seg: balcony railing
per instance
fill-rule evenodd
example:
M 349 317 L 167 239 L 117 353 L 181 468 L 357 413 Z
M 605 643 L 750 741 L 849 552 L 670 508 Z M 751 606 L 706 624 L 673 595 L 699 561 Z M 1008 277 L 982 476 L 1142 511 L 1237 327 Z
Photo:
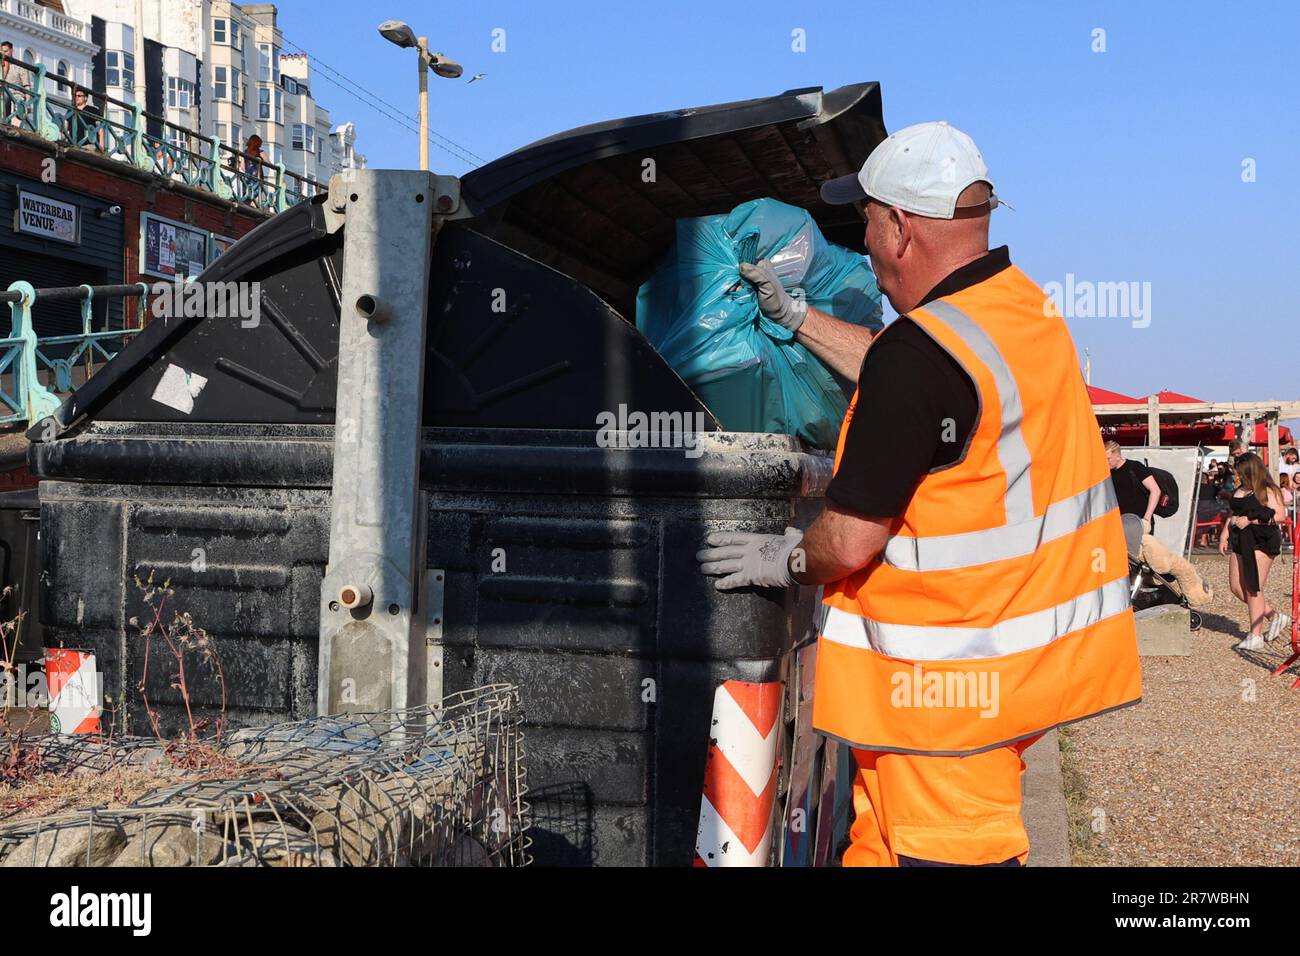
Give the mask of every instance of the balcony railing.
M 63 77 L 47 74 L 44 65 L 35 66 L 0 55 L 11 63 L 8 81 L 0 81 L 0 124 L 32 132 L 50 141 L 90 152 L 263 211 L 279 212 L 328 189 L 323 183 L 287 171 L 282 163 L 271 164 L 248 156 L 212 137 L 201 136 L 189 129 L 143 111 L 140 107 L 99 93 L 91 97 L 92 109 L 77 110 L 73 104 L 73 91 L 85 89 Z M 150 126 L 162 130 L 162 136 L 150 135 L 147 131 Z M 47 82 L 55 85 L 58 93 L 48 93 Z
M 0 302 L 9 304 L 12 318 L 9 336 L 0 340 L 0 424 L 37 422 L 55 412 L 62 402 L 62 397 L 73 391 L 110 360 L 143 327 L 149 286 L 143 283 L 112 286 L 83 286 L 35 290 L 28 282 L 18 281 L 0 293 Z M 32 307 L 40 302 L 66 302 L 72 300 L 81 302 L 82 329 L 80 333 L 36 337 Z M 134 297 L 136 304 L 135 327 L 126 327 L 124 308 L 121 328 L 93 330 L 93 302 L 121 298 Z
M 50 8 L 41 5 L 31 0 L 0 0 L 0 12 L 6 12 L 58 32 L 80 39 L 85 39 L 85 24 Z

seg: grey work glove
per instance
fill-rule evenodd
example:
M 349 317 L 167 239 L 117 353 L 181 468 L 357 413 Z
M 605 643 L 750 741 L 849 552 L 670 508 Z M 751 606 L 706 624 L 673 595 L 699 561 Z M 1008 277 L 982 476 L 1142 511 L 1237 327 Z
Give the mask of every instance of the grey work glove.
M 742 277 L 752 284 L 756 293 L 760 310 L 765 317 L 792 332 L 796 332 L 803 322 L 806 315 L 807 304 L 802 298 L 796 301 L 785 289 L 771 262 L 765 258 L 754 264 L 741 263 L 739 267 Z
M 719 576 L 714 588 L 723 591 L 747 587 L 789 587 L 795 583 L 789 569 L 789 557 L 802 540 L 803 531 L 788 527 L 783 535 L 742 532 L 713 532 L 706 538 L 709 548 L 700 550 L 696 556 L 705 575 Z

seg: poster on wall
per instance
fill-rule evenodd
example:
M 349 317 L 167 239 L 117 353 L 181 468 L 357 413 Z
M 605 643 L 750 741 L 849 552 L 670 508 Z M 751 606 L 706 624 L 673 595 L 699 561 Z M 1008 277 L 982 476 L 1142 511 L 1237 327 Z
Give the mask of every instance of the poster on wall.
M 167 278 L 198 276 L 206 266 L 208 261 L 208 233 L 179 223 L 144 214 L 142 218 L 143 233 L 142 273 Z
M 157 230 L 159 235 L 158 248 L 158 271 L 168 275 L 175 275 L 175 228 L 163 223 L 157 223 Z
M 213 233 L 210 235 L 209 256 L 209 264 L 210 263 L 226 252 L 235 243 L 234 239 Z
M 177 236 L 177 250 L 176 255 L 179 273 L 188 276 L 198 275 L 207 266 L 207 233 L 190 230 L 180 230 Z M 179 267 L 183 262 L 184 268 Z

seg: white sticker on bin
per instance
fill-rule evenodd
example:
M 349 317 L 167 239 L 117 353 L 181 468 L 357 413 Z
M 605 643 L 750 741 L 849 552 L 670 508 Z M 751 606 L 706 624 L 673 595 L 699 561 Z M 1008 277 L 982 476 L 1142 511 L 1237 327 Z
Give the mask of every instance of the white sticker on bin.
M 165 405 L 187 415 L 192 413 L 195 399 L 207 384 L 206 377 L 191 373 L 180 367 L 169 363 L 152 395 L 153 400 Z

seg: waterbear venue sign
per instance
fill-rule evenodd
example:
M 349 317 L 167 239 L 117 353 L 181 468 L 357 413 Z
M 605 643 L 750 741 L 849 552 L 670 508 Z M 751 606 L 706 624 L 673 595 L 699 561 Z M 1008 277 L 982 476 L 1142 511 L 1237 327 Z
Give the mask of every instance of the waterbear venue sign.
M 79 243 L 79 208 L 74 204 L 19 190 L 14 225 L 15 231 L 75 244 Z

